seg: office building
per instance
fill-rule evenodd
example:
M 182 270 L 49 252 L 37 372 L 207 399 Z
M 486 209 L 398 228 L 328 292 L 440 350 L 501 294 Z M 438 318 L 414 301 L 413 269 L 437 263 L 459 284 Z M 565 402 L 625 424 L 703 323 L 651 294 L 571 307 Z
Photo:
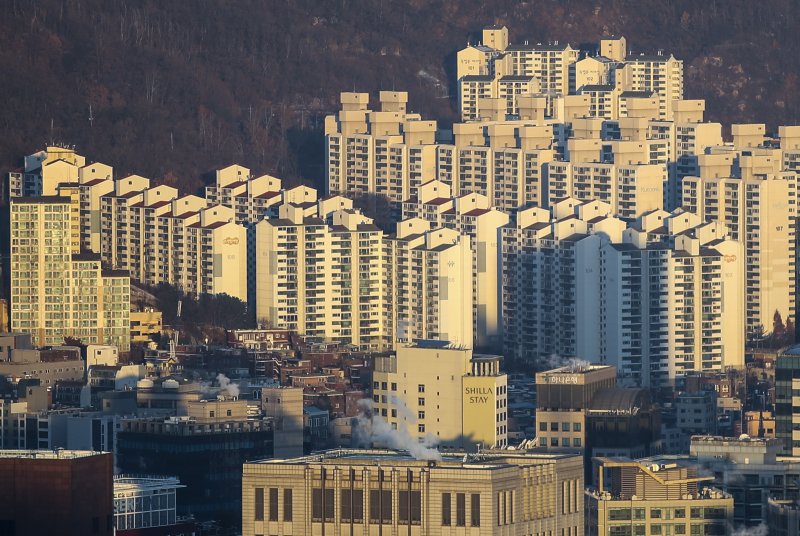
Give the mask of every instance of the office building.
M 626 459 L 598 458 L 594 459 L 597 475 L 597 485 L 587 488 L 585 498 L 586 520 L 586 534 L 596 536 L 610 534 L 648 535 L 655 534 L 728 534 L 732 519 L 734 500 L 730 495 L 710 487 L 705 487 L 714 477 L 698 477 L 697 468 L 694 464 L 657 457 L 634 461 Z
M 413 346 L 401 346 L 391 355 L 375 357 L 372 388 L 374 418 L 384 419 L 392 429 L 402 429 L 415 441 L 471 449 L 481 445 L 486 448 L 507 446 L 507 376 L 500 371 L 500 357 L 474 354 L 471 350 L 449 344 L 444 341 L 419 341 Z
M 775 361 L 775 437 L 780 440 L 783 455 L 800 456 L 800 412 L 795 410 L 794 395 L 800 388 L 800 346 L 794 346 L 784 351 Z
M 329 534 L 349 534 L 355 531 L 408 533 L 419 536 L 467 532 L 478 535 L 543 534 L 583 535 L 583 481 L 581 458 L 576 456 L 505 451 L 488 451 L 465 457 L 463 453 L 444 455 L 438 460 L 415 460 L 403 452 L 380 450 L 334 450 L 307 457 L 284 460 L 248 462 L 244 467 L 242 526 L 244 536 L 281 533 L 291 528 L 294 535 Z
M 184 487 L 177 478 L 152 476 L 116 475 L 113 482 L 114 502 L 114 518 L 115 534 L 122 536 L 149 535 L 189 536 L 194 535 L 195 526 L 194 522 L 179 519 L 176 514 L 176 491 Z
M 0 450 L 0 480 L 3 484 L 0 488 L 0 530 L 5 534 L 58 534 L 68 536 L 82 536 L 91 534 L 111 536 L 114 532 L 112 493 L 113 458 L 110 453 L 62 450 Z
M 783 500 L 770 498 L 768 501 L 768 517 L 766 525 L 767 530 L 767 534 L 778 536 L 797 536 L 800 532 L 800 503 L 795 500 Z
M 769 523 L 770 499 L 782 501 L 796 501 L 799 497 L 800 459 L 781 457 L 781 445 L 779 440 L 744 436 L 737 438 L 708 435 L 700 435 L 692 437 L 689 453 L 698 465 L 713 473 L 714 479 L 713 485 L 731 495 L 734 500 L 733 522 L 735 526 L 754 527 Z
M 231 524 L 236 523 L 241 513 L 242 483 L 242 464 L 247 460 L 273 457 L 273 436 L 271 422 L 264 420 L 254 420 L 216 415 L 212 418 L 173 417 L 166 419 L 146 418 L 124 419 L 117 435 L 117 465 L 122 473 L 175 476 L 187 487 L 178 489 L 176 515 L 191 514 L 200 520 L 212 519 Z M 201 404 L 197 409 L 212 411 Z
M 575 362 L 569 365 L 536 374 L 537 393 L 536 412 L 536 444 L 550 452 L 584 453 L 587 470 L 590 466 L 591 458 L 596 456 L 625 457 L 642 457 L 660 453 L 660 415 L 646 390 L 616 387 L 616 371 L 614 367 Z
M 34 346 L 63 345 L 65 336 L 79 339 L 86 344 L 111 344 L 123 351 L 129 350 L 130 330 L 129 318 L 130 279 L 127 273 L 102 267 L 99 255 L 73 252 L 70 199 L 62 197 L 45 196 L 29 198 L 15 198 L 10 202 L 11 330 L 31 333 Z

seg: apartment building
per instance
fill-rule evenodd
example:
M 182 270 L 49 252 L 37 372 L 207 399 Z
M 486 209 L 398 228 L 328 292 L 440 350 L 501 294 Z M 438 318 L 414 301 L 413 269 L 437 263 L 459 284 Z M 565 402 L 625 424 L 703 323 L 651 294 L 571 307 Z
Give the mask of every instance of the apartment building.
M 409 160 L 412 147 L 431 145 L 435 142 L 436 122 L 423 120 L 419 114 L 406 112 L 407 92 L 381 91 L 379 100 L 381 109 L 376 112 L 368 108 L 368 93 L 342 93 L 341 98 L 342 109 L 335 115 L 326 117 L 325 127 L 326 141 L 326 181 L 328 193 L 379 193 L 387 195 L 392 202 L 399 202 L 416 194 L 410 186 L 411 175 L 419 182 L 419 173 L 432 164 L 433 152 L 419 148 L 414 151 L 414 169 L 412 174 Z
M 196 196 L 180 196 L 175 188 L 163 185 L 151 187 L 149 179 L 135 175 L 114 181 L 114 193 L 100 195 L 101 255 L 104 261 L 113 267 L 129 271 L 132 278 L 146 284 L 170 283 L 193 295 L 225 293 L 242 300 L 247 300 L 247 235 L 245 227 L 235 222 L 236 217 L 235 208 L 218 205 L 210 205 L 203 199 Z
M 402 206 L 402 219 L 420 218 L 430 222 L 434 228 L 447 228 L 469 237 L 472 250 L 472 275 L 473 327 L 476 348 L 499 347 L 502 343 L 502 308 L 499 282 L 501 271 L 499 260 L 500 229 L 509 222 L 509 214 L 490 207 L 488 198 L 479 194 L 467 194 L 454 198 L 448 185 L 440 181 L 431 181 L 418 188 L 418 197 L 407 200 Z
M 775 437 L 781 441 L 780 446 L 784 455 L 791 456 L 800 456 L 800 412 L 796 411 L 795 394 L 800 388 L 800 348 L 795 346 L 784 351 L 777 359 L 775 365 L 775 418 L 776 432 Z
M 720 370 L 743 365 L 744 331 L 744 288 L 741 244 L 725 239 L 724 228 L 703 223 L 692 214 L 655 212 L 629 225 L 610 215 L 610 206 L 599 202 L 584 204 L 567 198 L 549 209 L 533 208 L 518 212 L 516 222 L 503 228 L 503 315 L 507 353 L 536 363 L 553 354 L 571 356 L 616 366 L 621 376 L 634 385 L 647 387 L 665 384 L 693 370 Z
M 440 459 L 416 460 L 399 450 L 330 450 L 313 456 L 283 460 L 254 461 L 244 464 L 242 524 L 243 534 L 247 536 L 281 533 L 289 528 L 297 535 L 325 534 L 340 535 L 362 530 L 371 533 L 406 533 L 414 536 L 465 533 L 480 535 L 544 534 L 583 535 L 583 480 L 581 459 L 577 456 L 506 451 L 488 451 L 464 457 L 464 453 L 442 455 Z
M 743 242 L 745 259 L 747 328 L 748 334 L 757 336 L 771 331 L 775 313 L 779 313 L 784 320 L 796 317 L 796 238 L 798 177 L 795 171 L 782 171 L 783 164 L 781 150 L 754 147 L 738 150 L 731 148 L 717 148 L 713 154 L 701 156 L 699 160 L 699 176 L 683 178 L 683 207 L 707 220 L 724 224 L 728 230 L 730 238 Z
M 507 376 L 500 371 L 500 356 L 474 354 L 470 349 L 454 346 L 445 341 L 417 341 L 414 345 L 398 347 L 392 355 L 376 356 L 373 374 L 373 416 L 386 421 L 392 429 L 399 429 L 415 442 L 474 450 L 477 444 L 487 448 L 501 448 L 507 446 Z M 386 444 L 373 446 L 392 447 Z
M 54 196 L 12 199 L 10 204 L 11 328 L 14 332 L 30 332 L 35 346 L 56 346 L 64 343 L 64 337 L 75 337 L 87 344 L 112 344 L 127 352 L 130 344 L 130 281 L 128 272 L 103 268 L 99 254 L 73 253 L 73 207 L 71 198 Z
M 472 348 L 474 343 L 472 251 L 470 238 L 452 229 L 444 228 L 433 229 L 431 223 L 416 217 L 398 223 L 396 233 L 384 240 L 386 296 L 386 332 L 391 343 L 407 343 L 419 339 L 446 340 L 456 345 Z
M 713 477 L 698 476 L 697 465 L 662 457 L 637 460 L 595 458 L 597 485 L 586 489 L 585 499 L 586 519 L 586 534 L 596 536 L 611 534 L 728 534 L 733 517 L 734 500 L 732 496 L 716 489 L 703 486 L 711 481 Z
M 383 252 L 383 232 L 368 218 L 351 210 L 334 211 L 332 226 L 319 217 L 306 217 L 298 206 L 285 205 L 280 218 L 262 220 L 256 224 L 256 316 L 273 327 L 296 331 L 303 334 L 351 343 L 365 349 L 382 349 L 390 342 L 385 331 L 385 260 Z

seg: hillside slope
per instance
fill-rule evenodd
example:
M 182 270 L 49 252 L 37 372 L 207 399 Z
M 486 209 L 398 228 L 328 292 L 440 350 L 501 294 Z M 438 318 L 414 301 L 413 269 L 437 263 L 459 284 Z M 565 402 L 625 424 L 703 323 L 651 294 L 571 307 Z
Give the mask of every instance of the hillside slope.
M 75 144 L 83 155 L 113 164 L 119 173 L 136 172 L 193 190 L 201 186 L 209 170 L 236 161 L 286 179 L 321 184 L 323 156 L 320 128 L 325 114 L 335 109 L 339 91 L 409 90 L 411 109 L 447 122 L 454 118 L 454 103 L 447 97 L 454 51 L 486 23 L 507 23 L 513 40 L 590 42 L 609 34 L 625 34 L 634 51 L 670 50 L 686 62 L 686 96 L 708 98 L 708 117 L 728 122 L 759 121 L 774 125 L 800 121 L 798 5 L 797 1 L 693 0 L 499 0 L 491 2 L 476 0 L 252 0 L 163 2 L 159 0 L 0 0 L 0 168 L 18 166 L 20 157 L 50 142 Z

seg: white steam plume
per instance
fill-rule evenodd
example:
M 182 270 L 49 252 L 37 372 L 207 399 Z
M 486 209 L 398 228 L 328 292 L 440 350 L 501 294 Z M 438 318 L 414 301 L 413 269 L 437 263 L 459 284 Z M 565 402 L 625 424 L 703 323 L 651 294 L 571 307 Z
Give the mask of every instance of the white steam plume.
M 358 446 L 369 447 L 374 445 L 392 449 L 408 451 L 411 456 L 418 460 L 441 460 L 441 455 L 435 447 L 437 441 L 433 436 L 427 435 L 421 443 L 416 438 L 412 438 L 401 419 L 397 429 L 393 429 L 390 424 L 374 411 L 372 400 L 363 398 L 359 403 L 359 412 L 353 436 Z M 404 419 L 413 422 L 417 421 L 414 414 L 398 399 L 394 397 L 393 402 L 397 406 L 398 412 Z
M 216 378 L 220 388 L 220 392 L 227 393 L 229 396 L 238 398 L 240 394 L 240 390 L 238 384 L 232 382 L 225 374 L 219 373 Z

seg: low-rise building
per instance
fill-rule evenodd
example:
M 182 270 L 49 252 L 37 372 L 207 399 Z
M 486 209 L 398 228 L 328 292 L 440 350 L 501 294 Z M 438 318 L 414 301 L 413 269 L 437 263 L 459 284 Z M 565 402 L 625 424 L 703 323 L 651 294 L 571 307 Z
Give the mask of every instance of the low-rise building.
M 244 465 L 242 527 L 244 536 L 287 533 L 290 528 L 294 536 L 318 534 L 387 533 L 435 536 L 460 533 L 476 535 L 549 534 L 581 535 L 583 522 L 583 470 L 580 456 L 561 454 L 535 454 L 518 451 L 488 451 L 466 456 L 462 453 L 414 460 L 407 452 L 384 450 L 332 450 L 302 458 L 249 462 Z
M 594 462 L 597 469 L 597 486 L 586 488 L 586 518 L 585 535 L 590 536 L 613 535 L 648 535 L 667 534 L 680 535 L 727 534 L 733 518 L 734 500 L 732 496 L 721 491 L 703 486 L 714 478 L 698 476 L 696 465 L 665 458 L 652 458 L 636 461 L 626 459 L 596 458 Z

